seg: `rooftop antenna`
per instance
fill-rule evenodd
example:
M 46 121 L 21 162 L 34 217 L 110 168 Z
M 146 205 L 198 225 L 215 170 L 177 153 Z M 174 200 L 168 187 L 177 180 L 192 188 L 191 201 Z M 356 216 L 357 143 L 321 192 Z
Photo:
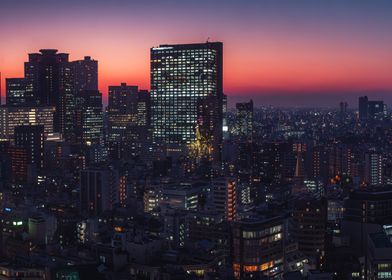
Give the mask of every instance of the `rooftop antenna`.
M 210 37 L 208 37 L 206 43 L 209 43 Z

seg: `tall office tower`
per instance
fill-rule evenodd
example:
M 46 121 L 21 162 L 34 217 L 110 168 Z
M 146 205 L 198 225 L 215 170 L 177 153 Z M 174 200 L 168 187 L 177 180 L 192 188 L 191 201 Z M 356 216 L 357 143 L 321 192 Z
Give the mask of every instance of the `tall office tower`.
M 294 202 L 291 220 L 291 233 L 294 240 L 298 242 L 299 250 L 314 261 L 321 266 L 323 264 L 325 255 L 325 237 L 327 218 L 327 204 L 325 199 L 317 200 L 313 198 L 303 198 Z
M 265 217 L 262 215 L 243 219 L 234 223 L 232 229 L 232 254 L 234 275 L 235 279 L 280 279 L 284 271 L 284 249 L 285 229 L 284 216 L 271 215 Z
M 44 130 L 46 137 L 49 133 L 53 133 L 53 119 L 55 108 L 53 107 L 16 107 L 0 106 L 0 138 L 12 140 L 14 139 L 14 133 L 15 127 L 23 125 L 44 125 Z
M 15 127 L 15 146 L 25 148 L 27 152 L 28 160 L 28 164 L 32 164 L 38 168 L 43 168 L 44 162 L 44 126 L 40 125 L 24 125 Z
M 6 105 L 9 106 L 23 106 L 28 104 L 29 102 L 31 105 L 31 98 L 26 97 L 26 83 L 24 78 L 7 78 L 6 81 Z
M 237 103 L 236 106 L 236 128 L 237 136 L 238 134 L 240 140 L 247 141 L 245 140 L 251 141 L 253 137 L 253 102 L 251 99 L 249 102 L 243 103 Z
M 89 145 L 102 144 L 103 138 L 103 122 L 102 99 L 102 95 L 99 91 L 95 90 L 86 90 L 81 92 L 79 98 L 79 102 L 76 107 L 75 114 L 75 133 L 77 142 L 83 145 Z
M 150 95 L 148 91 L 144 90 L 139 90 L 137 86 L 131 86 L 124 83 L 118 86 L 109 86 L 109 103 L 107 108 L 108 112 L 108 139 L 112 148 L 111 151 L 112 155 L 117 154 L 115 157 L 120 158 L 128 158 L 138 156 L 145 158 L 149 154 L 148 150 L 151 145 L 150 114 Z M 117 153 L 113 153 L 116 149 Z
M 365 155 L 365 165 L 364 180 L 367 185 L 375 186 L 379 186 L 383 184 L 383 169 L 382 154 L 375 152 L 367 152 Z
M 177 45 L 163 45 L 151 49 L 151 120 L 153 131 L 153 137 L 156 144 L 163 144 L 166 148 L 166 152 L 184 152 L 185 147 L 196 140 L 197 113 L 200 100 L 204 100 L 208 97 L 216 97 L 221 104 L 223 99 L 222 84 L 223 77 L 222 64 L 222 60 L 223 44 L 219 42 L 208 43 Z M 217 127 L 222 127 L 222 105 L 216 113 L 217 115 Z M 221 136 L 216 136 L 217 141 L 221 141 Z
M 79 97 L 80 93 L 86 90 L 98 90 L 98 61 L 94 60 L 89 56 L 85 56 L 83 60 L 72 61 L 73 81 L 73 89 L 75 97 Z
M 81 213 L 90 216 L 96 216 L 101 214 L 107 210 L 112 210 L 114 205 L 118 202 L 118 196 L 119 178 L 118 171 L 109 166 L 103 166 L 101 167 L 93 167 L 82 170 L 80 178 L 80 207 Z
M 364 121 L 368 119 L 368 97 L 366 96 L 362 96 L 364 97 L 359 97 L 359 102 L 358 106 L 359 110 L 359 119 L 362 121 Z
M 120 142 L 124 136 L 127 128 L 130 124 L 135 123 L 137 119 L 138 93 L 138 87 L 136 86 L 126 85 L 128 84 L 122 82 L 120 86 L 109 86 L 108 97 L 109 97 L 108 108 L 108 124 L 109 140 L 114 141 Z
M 56 111 L 54 117 L 54 131 L 62 133 L 66 139 L 72 136 L 67 136 L 72 133 L 73 117 L 73 108 L 74 104 L 72 86 L 72 66 L 68 59 L 68 54 L 63 53 L 59 53 L 54 49 L 43 49 L 38 53 L 29 54 L 29 61 L 25 63 L 26 95 L 33 96 L 35 105 L 46 106 L 56 106 Z

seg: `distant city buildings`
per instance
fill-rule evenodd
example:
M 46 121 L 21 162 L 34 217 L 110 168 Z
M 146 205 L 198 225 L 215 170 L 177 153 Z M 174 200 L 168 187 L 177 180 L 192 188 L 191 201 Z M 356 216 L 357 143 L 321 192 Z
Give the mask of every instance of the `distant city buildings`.
M 108 105 L 104 109 L 105 94 L 98 89 L 98 62 L 89 56 L 71 62 L 68 55 L 53 49 L 45 49 L 29 55 L 24 78 L 6 78 L 6 103 L 0 107 L 0 279 L 183 279 L 188 280 L 309 279 L 391 279 L 392 201 L 392 119 L 384 101 L 373 101 L 360 96 L 358 110 L 343 102 L 334 108 L 281 108 L 257 106 L 251 101 L 237 103 L 232 109 L 228 104 L 228 97 L 223 94 L 223 44 L 216 41 L 196 44 L 162 45 L 150 49 L 151 77 L 151 93 L 127 82 L 108 86 Z
M 382 120 L 385 118 L 386 110 L 386 103 L 385 105 L 383 101 L 373 101 L 369 100 L 367 96 L 364 96 L 359 98 L 359 118 L 361 121 L 374 120 Z

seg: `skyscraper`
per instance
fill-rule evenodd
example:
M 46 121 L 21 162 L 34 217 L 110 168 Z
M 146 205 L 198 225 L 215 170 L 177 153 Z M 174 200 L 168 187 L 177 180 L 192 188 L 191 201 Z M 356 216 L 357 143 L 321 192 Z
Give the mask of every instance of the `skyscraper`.
M 118 86 L 109 86 L 108 97 L 109 101 L 108 103 L 109 139 L 113 141 L 120 141 L 122 137 L 123 137 L 128 125 L 136 121 L 136 116 L 138 97 L 138 86 L 127 85 L 126 83 L 122 83 Z
M 223 99 L 222 84 L 223 77 L 222 68 L 222 60 L 223 44 L 219 42 L 207 43 L 178 45 L 162 45 L 151 49 L 151 114 L 153 131 L 153 135 L 156 142 L 165 144 L 167 148 L 173 148 L 179 151 L 185 146 L 196 140 L 196 131 L 198 112 L 198 104 L 208 97 L 214 97 L 218 98 L 221 104 Z M 216 113 L 218 122 L 217 126 L 222 127 L 222 105 Z
M 85 56 L 83 60 L 72 61 L 73 75 L 73 88 L 76 98 L 83 90 L 98 90 L 98 61 L 93 59 L 89 56 Z
M 54 131 L 63 133 L 66 139 L 71 132 L 73 123 L 73 110 L 72 71 L 71 64 L 69 61 L 69 55 L 64 53 L 59 53 L 54 49 L 43 49 L 38 53 L 33 53 L 29 54 L 29 61 L 25 63 L 26 95 L 32 97 L 34 103 L 30 105 L 53 106 L 57 107 L 54 117 Z
M 236 106 L 236 131 L 241 141 L 242 140 L 252 140 L 253 134 L 253 102 L 251 99 L 249 102 L 241 103 L 237 103 Z
M 137 86 L 127 85 L 125 82 L 118 86 L 109 86 L 109 103 L 107 108 L 108 114 L 108 139 L 110 142 L 110 152 L 117 157 L 130 157 L 146 155 L 146 152 L 150 146 L 151 140 L 150 117 L 150 95 L 148 91 L 144 90 L 139 90 Z
M 79 102 L 75 111 L 75 132 L 77 140 L 80 144 L 85 145 L 101 144 L 103 140 L 103 123 L 102 100 L 102 95 L 99 91 L 95 90 L 86 90 L 81 93 L 79 100 Z
M 20 106 L 27 105 L 30 101 L 31 103 L 31 99 L 26 96 L 26 86 L 25 79 L 23 78 L 7 78 L 6 81 L 6 102 L 7 106 Z

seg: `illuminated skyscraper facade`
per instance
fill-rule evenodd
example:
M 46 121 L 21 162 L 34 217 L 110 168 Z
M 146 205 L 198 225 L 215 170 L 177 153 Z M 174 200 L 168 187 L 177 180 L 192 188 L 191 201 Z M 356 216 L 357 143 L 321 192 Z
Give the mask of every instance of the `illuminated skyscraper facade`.
M 81 93 L 80 102 L 77 106 L 75 113 L 75 133 L 77 141 L 81 144 L 90 146 L 96 144 L 102 144 L 103 140 L 103 123 L 102 100 L 102 95 L 99 91 L 95 90 L 86 90 Z
M 222 104 L 223 95 L 222 88 L 222 58 L 223 44 L 219 42 L 208 43 L 179 45 L 163 45 L 151 49 L 151 120 L 153 131 L 153 135 L 156 142 L 163 143 L 168 147 L 180 148 L 196 140 L 196 131 L 198 115 L 198 106 L 200 102 L 208 97 L 217 97 Z M 217 127 L 222 127 L 222 106 L 216 111 L 218 122 Z

